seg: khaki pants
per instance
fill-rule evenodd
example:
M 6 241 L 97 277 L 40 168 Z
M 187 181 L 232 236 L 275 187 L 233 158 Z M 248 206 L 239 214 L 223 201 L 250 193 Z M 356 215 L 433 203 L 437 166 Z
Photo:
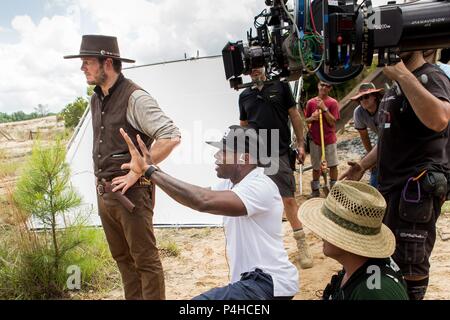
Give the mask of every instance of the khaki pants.
M 312 140 L 310 146 L 310 151 L 311 163 L 314 170 L 318 171 L 321 167 L 321 162 L 322 150 L 321 146 L 316 144 Z M 325 146 L 325 158 L 327 162 L 327 166 L 330 168 L 335 167 L 339 165 L 337 150 L 337 144 L 331 144 Z
M 101 196 L 97 195 L 98 201 L 99 213 L 111 253 L 117 263 L 122 279 L 126 300 L 165 300 L 165 290 L 164 275 L 155 239 L 152 220 L 153 215 L 150 192 L 150 187 L 135 187 L 127 191 L 126 195 L 136 206 L 133 213 L 128 212 L 115 197 L 114 193 L 106 193 Z

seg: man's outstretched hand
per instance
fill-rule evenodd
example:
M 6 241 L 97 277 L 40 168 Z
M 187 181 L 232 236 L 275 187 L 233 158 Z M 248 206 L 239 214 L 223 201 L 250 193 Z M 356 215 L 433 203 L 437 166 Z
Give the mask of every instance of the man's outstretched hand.
M 360 181 L 363 176 L 365 172 L 365 171 L 358 162 L 349 161 L 348 164 L 351 167 L 339 177 L 339 180 L 347 180 Z
M 126 132 L 121 128 L 120 132 L 122 135 L 128 146 L 131 157 L 130 163 L 123 164 L 121 167 L 122 170 L 131 170 L 126 176 L 120 177 L 113 179 L 112 183 L 117 186 L 112 190 L 115 192 L 121 190 L 123 194 L 136 183 L 136 182 L 146 171 L 151 163 L 151 158 L 150 153 L 142 140 L 138 134 L 137 139 L 139 146 L 140 150 L 144 156 L 142 156 Z

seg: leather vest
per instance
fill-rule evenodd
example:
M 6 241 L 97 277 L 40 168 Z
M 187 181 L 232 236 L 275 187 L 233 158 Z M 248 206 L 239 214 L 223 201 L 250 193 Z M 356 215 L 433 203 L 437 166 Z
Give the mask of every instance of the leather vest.
M 93 156 L 95 175 L 99 180 L 103 179 L 109 181 L 116 177 L 124 175 L 128 172 L 121 169 L 122 164 L 130 162 L 131 158 L 127 144 L 120 133 L 119 129 L 123 128 L 128 134 L 138 148 L 136 137 L 138 133 L 148 148 L 152 145 L 153 139 L 133 128 L 127 121 L 127 115 L 128 103 L 131 95 L 135 90 L 143 90 L 131 81 L 127 79 L 121 74 L 107 96 L 102 99 L 99 95 L 101 88 L 96 88 L 96 92 L 91 99 L 91 107 L 94 139 L 93 148 Z

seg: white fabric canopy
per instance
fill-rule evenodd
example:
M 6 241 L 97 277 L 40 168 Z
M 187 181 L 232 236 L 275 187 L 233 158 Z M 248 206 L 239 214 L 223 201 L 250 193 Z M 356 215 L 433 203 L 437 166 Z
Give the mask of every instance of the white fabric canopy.
M 182 134 L 182 143 L 160 166 L 164 171 L 173 176 L 189 183 L 206 187 L 214 185 L 219 181 L 216 175 L 213 154 L 217 151 L 210 146 L 205 144 L 205 140 L 219 140 L 230 125 L 239 124 L 238 99 L 239 93 L 231 89 L 225 78 L 221 57 L 212 57 L 131 68 L 124 71 L 125 76 L 139 85 L 153 96 L 158 102 L 163 111 L 170 117 L 180 129 Z M 83 207 L 89 211 L 94 211 L 89 220 L 89 225 L 101 225 L 97 212 L 97 205 L 92 158 L 92 144 L 93 138 L 91 116 L 87 113 L 68 150 L 67 159 L 72 171 L 71 183 L 83 198 Z M 196 212 L 178 204 L 157 188 L 154 224 L 158 226 L 209 226 L 222 224 L 222 217 Z

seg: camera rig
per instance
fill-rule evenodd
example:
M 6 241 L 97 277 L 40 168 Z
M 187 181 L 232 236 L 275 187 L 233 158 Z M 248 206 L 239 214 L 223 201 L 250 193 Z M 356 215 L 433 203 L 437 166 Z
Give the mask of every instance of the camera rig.
M 251 83 L 243 84 L 242 75 L 247 75 L 255 68 L 265 67 L 269 80 L 295 81 L 305 74 L 317 74 L 321 80 L 331 83 L 342 83 L 355 77 L 363 70 L 364 66 L 371 66 L 374 54 L 378 54 L 378 67 L 399 62 L 399 52 L 435 49 L 450 47 L 450 0 L 428 0 L 397 4 L 393 2 L 379 7 L 373 7 L 371 0 L 364 0 L 358 5 L 356 0 L 321 0 L 309 1 L 295 0 L 293 9 L 288 8 L 287 0 L 265 0 L 265 4 L 269 7 L 256 16 L 254 22 L 256 32 L 254 36 L 251 28 L 247 35 L 247 43 L 240 41 L 227 43 L 222 53 L 226 77 L 232 88 L 238 89 L 250 86 Z

